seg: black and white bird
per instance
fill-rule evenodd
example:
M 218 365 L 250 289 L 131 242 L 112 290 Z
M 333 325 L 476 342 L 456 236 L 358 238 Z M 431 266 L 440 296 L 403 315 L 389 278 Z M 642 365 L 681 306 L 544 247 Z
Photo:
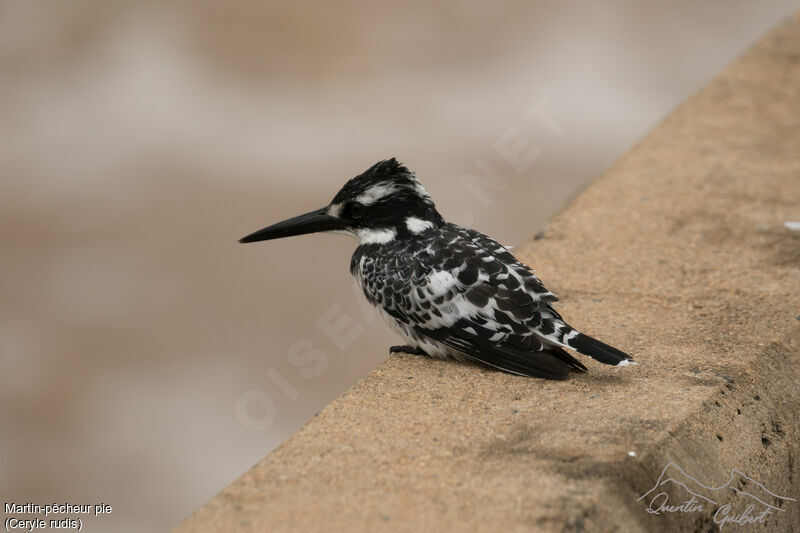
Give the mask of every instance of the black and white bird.
M 634 363 L 631 357 L 621 351 L 572 328 L 553 307 L 558 298 L 544 287 L 531 268 L 519 261 L 503 246 L 479 232 L 446 222 L 437 210 L 431 198 L 412 172 L 393 158 L 378 163 L 346 183 L 327 206 L 264 228 L 241 239 L 245 243 L 274 239 L 316 232 L 338 232 L 353 236 L 360 242 L 351 259 L 350 269 L 368 300 L 403 339 L 407 345 L 390 347 L 390 351 L 477 362 L 514 374 L 564 380 L 570 371 L 585 372 L 587 368 L 564 349 L 569 348 L 609 365 L 623 366 Z

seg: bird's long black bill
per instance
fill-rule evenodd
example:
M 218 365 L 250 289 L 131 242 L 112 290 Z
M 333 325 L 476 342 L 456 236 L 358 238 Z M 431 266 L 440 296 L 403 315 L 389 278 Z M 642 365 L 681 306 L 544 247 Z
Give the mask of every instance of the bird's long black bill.
M 344 229 L 344 225 L 339 219 L 327 214 L 327 208 L 322 208 L 275 224 L 262 229 L 244 237 L 238 241 L 241 243 L 248 243 L 281 238 L 306 234 L 311 233 Z

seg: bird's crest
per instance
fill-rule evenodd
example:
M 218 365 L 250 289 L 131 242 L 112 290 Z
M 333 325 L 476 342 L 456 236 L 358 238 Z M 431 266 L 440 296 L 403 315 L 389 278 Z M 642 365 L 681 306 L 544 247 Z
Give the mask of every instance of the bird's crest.
M 347 201 L 357 201 L 364 205 L 372 205 L 386 201 L 401 202 L 405 200 L 414 200 L 433 205 L 431 198 L 412 171 L 394 158 L 378 162 L 361 174 L 348 181 L 337 194 L 331 203 L 335 204 Z

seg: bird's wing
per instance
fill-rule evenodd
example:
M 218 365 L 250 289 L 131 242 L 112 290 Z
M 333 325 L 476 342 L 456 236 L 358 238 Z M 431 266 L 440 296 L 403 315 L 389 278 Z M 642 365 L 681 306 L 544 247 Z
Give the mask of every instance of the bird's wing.
M 492 342 L 478 334 L 474 335 L 467 332 L 476 330 L 469 320 L 456 324 L 454 328 L 425 329 L 419 327 L 413 328 L 418 335 L 438 342 L 462 353 L 472 359 L 507 372 L 520 375 L 540 377 L 550 379 L 565 379 L 570 371 L 586 371 L 586 367 L 562 349 L 554 346 L 543 351 L 540 343 L 537 350 L 532 351 L 517 347 L 508 342 Z
M 557 301 L 556 297 L 546 289 L 530 268 L 520 261 L 490 238 L 476 231 L 467 229 L 465 234 L 482 249 L 492 250 L 498 260 L 503 262 L 523 278 L 526 291 L 540 298 L 540 304 L 534 312 L 535 318 L 531 320 L 525 320 L 531 310 L 526 306 L 511 311 L 515 318 L 533 328 L 533 333 L 543 341 L 546 349 L 553 351 L 554 346 L 567 347 L 589 356 L 602 363 L 612 365 L 632 364 L 633 360 L 629 355 L 613 347 L 576 330 L 564 321 L 561 316 L 552 306 L 552 302 Z
M 521 263 L 504 247 L 480 233 L 452 226 L 429 245 L 416 251 L 409 262 L 414 268 L 407 279 L 397 282 L 391 301 L 382 302 L 386 312 L 413 329 L 419 335 L 438 342 L 486 364 L 512 373 L 557 379 L 566 377 L 569 370 L 585 370 L 584 366 L 548 339 L 558 332 L 556 326 L 547 337 L 538 331 L 550 321 L 561 320 L 549 304 L 556 299 L 527 266 Z

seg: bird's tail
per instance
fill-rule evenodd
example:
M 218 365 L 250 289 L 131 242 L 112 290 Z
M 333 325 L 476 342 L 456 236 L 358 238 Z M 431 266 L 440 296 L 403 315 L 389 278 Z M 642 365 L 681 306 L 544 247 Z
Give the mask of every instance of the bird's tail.
M 542 312 L 542 321 L 537 330 L 538 335 L 551 343 L 559 346 L 573 349 L 602 363 L 610 365 L 622 366 L 636 364 L 631 356 L 613 347 L 576 330 L 564 322 L 561 316 L 554 309 L 550 308 Z
M 583 354 L 589 356 L 602 363 L 610 365 L 623 366 L 635 364 L 632 357 L 625 353 L 588 335 L 572 330 L 576 334 L 565 336 L 565 344 Z

